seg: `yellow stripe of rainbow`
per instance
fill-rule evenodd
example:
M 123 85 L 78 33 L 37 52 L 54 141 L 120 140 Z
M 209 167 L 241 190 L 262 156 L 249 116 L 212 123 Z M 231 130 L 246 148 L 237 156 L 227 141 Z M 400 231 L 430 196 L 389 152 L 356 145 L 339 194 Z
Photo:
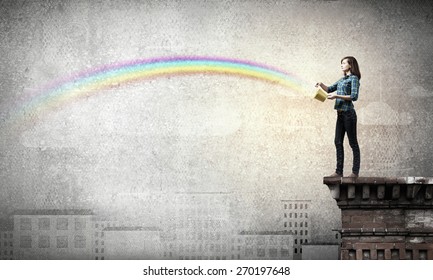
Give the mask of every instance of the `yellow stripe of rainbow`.
M 306 87 L 306 83 L 294 75 L 266 65 L 253 62 L 225 58 L 203 57 L 174 57 L 170 58 L 157 58 L 146 60 L 138 60 L 107 65 L 75 74 L 70 77 L 54 82 L 40 90 L 28 96 L 26 101 L 20 104 L 16 111 L 17 117 L 23 117 L 27 116 L 38 115 L 45 111 L 58 107 L 73 100 L 88 96 L 98 91 L 118 85 L 163 76 L 201 74 L 213 74 L 232 75 L 261 80 L 269 83 L 278 84 L 291 90 L 299 92 L 304 92 Z

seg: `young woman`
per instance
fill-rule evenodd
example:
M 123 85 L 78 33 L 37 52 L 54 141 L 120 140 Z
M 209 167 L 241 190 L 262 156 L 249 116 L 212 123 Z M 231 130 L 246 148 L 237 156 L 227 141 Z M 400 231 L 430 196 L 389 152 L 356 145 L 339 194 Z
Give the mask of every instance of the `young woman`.
M 357 137 L 357 116 L 354 108 L 353 101 L 356 101 L 358 98 L 361 75 L 357 61 L 354 57 L 349 56 L 343 58 L 341 61 L 341 69 L 345 76 L 329 87 L 320 82 L 316 83 L 316 87 L 320 87 L 328 93 L 328 99 L 335 100 L 335 104 L 334 108 L 337 112 L 337 118 L 335 136 L 335 141 L 337 160 L 336 172 L 329 176 L 332 177 L 343 177 L 344 157 L 344 149 L 343 144 L 344 136 L 346 132 L 348 137 L 350 146 L 353 152 L 353 164 L 352 173 L 349 177 L 357 178 L 359 176 L 360 164 L 360 152 Z

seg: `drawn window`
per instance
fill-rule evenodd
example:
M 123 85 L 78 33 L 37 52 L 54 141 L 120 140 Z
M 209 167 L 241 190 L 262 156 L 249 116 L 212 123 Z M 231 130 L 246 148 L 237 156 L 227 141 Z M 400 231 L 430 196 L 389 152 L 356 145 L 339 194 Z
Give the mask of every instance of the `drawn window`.
M 86 243 L 86 239 L 85 236 L 78 235 L 74 237 L 74 247 L 77 248 L 85 248 L 86 246 L 85 247 Z
M 32 246 L 32 240 L 31 236 L 20 236 L 20 247 L 23 248 L 31 248 Z
M 49 248 L 50 246 L 50 237 L 45 235 L 41 235 L 40 237 L 39 235 L 38 246 L 40 248 Z
M 20 218 L 20 230 L 32 230 L 31 218 Z
M 82 230 L 86 228 L 86 223 L 85 219 L 81 218 L 75 218 L 75 230 Z
M 57 236 L 57 248 L 68 248 L 68 236 Z
M 67 230 L 68 228 L 68 219 L 66 218 L 57 218 L 57 227 L 56 225 L 57 230 Z
M 265 257 L 266 253 L 265 254 L 265 249 L 261 248 L 258 248 L 257 251 L 257 256 L 260 257 Z
M 272 258 L 277 258 L 278 256 L 278 250 L 274 248 L 270 249 L 269 250 L 269 256 Z
M 39 218 L 38 222 L 39 230 L 50 230 L 50 219 L 48 218 Z

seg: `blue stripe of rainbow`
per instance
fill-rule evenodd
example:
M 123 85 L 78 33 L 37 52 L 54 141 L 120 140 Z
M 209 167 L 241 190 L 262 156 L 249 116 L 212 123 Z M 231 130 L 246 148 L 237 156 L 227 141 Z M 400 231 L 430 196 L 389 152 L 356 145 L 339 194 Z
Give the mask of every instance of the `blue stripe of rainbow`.
M 253 62 L 233 59 L 212 57 L 186 56 L 177 56 L 179 57 L 144 59 L 106 65 L 85 71 L 77 73 L 71 76 L 54 82 L 28 96 L 24 102 L 17 106 L 16 116 L 34 115 L 38 115 L 52 108 L 56 108 L 80 98 L 94 94 L 101 90 L 122 84 L 140 81 L 141 80 L 155 78 L 161 76 L 201 74 L 213 74 L 232 75 L 255 79 L 270 83 L 278 84 L 294 91 L 301 92 L 305 91 L 307 83 L 294 75 L 270 66 Z

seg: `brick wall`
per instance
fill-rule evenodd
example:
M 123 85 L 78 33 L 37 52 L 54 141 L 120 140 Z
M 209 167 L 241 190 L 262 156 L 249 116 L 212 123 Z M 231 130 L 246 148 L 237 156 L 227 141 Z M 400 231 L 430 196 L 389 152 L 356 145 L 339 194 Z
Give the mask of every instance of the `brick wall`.
M 385 260 L 398 259 L 402 260 L 409 259 L 417 260 L 424 259 L 433 259 L 433 208 L 431 192 L 433 185 L 433 179 L 412 177 L 402 178 L 374 178 L 366 177 L 354 179 L 348 178 L 329 178 L 325 177 L 324 182 L 329 188 L 341 211 L 342 226 L 341 231 L 342 244 L 340 250 L 341 260 Z

